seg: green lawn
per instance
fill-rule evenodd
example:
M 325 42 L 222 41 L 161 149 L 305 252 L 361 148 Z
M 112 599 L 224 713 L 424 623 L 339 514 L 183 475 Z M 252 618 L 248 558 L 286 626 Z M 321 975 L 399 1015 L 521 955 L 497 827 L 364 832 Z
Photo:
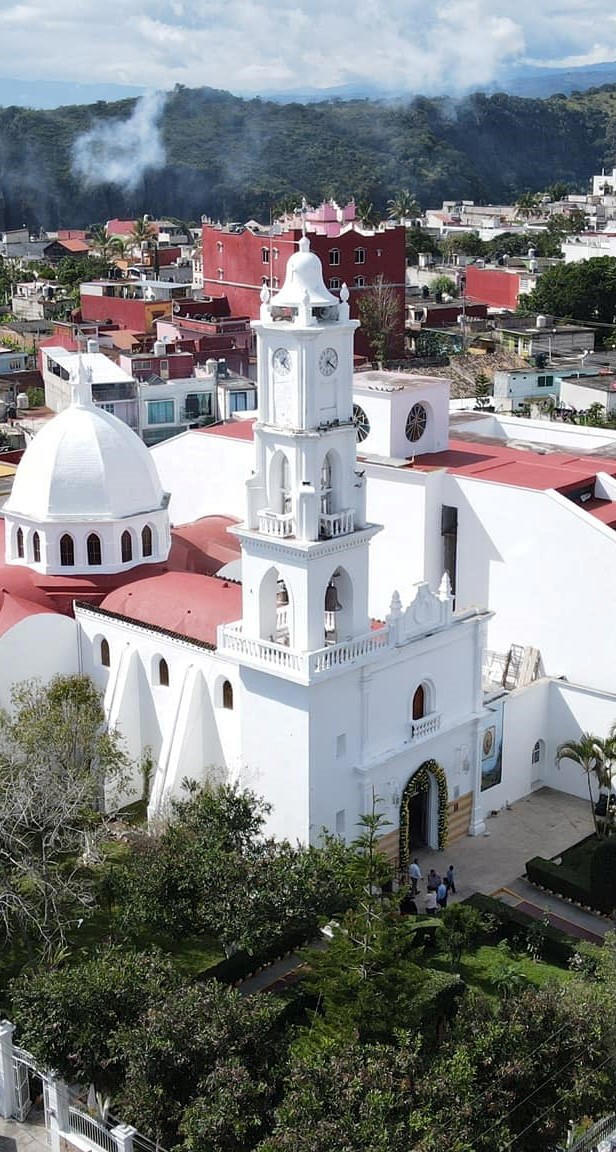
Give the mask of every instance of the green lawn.
M 564 983 L 571 979 L 571 973 L 567 970 L 543 961 L 535 962 L 530 956 L 520 953 L 503 954 L 496 945 L 483 945 L 473 951 L 464 953 L 459 968 L 459 973 L 465 983 L 476 987 L 491 996 L 497 995 L 497 990 L 493 982 L 494 977 L 505 968 L 512 968 L 530 983 L 538 987 L 552 981 Z M 427 959 L 428 965 L 442 971 L 451 972 L 450 958 L 443 952 L 438 952 L 435 957 Z

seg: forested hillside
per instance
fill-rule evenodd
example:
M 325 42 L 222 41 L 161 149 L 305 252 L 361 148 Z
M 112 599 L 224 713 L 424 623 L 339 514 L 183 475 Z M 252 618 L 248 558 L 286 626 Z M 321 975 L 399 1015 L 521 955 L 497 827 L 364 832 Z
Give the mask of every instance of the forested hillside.
M 584 189 L 590 174 L 616 162 L 616 85 L 587 92 L 538 100 L 479 93 L 459 103 L 450 100 L 417 98 L 400 104 L 364 100 L 299 104 L 240 99 L 220 90 L 179 88 L 169 95 L 159 121 L 167 160 L 162 168 L 146 171 L 132 192 L 117 183 L 86 184 L 72 172 L 73 141 L 96 122 L 127 119 L 134 111 L 134 100 L 36 111 L 14 107 L 0 109 L 0 228 L 27 224 L 34 226 L 84 225 L 117 215 L 166 214 L 198 221 L 202 213 L 231 219 L 268 218 L 271 205 L 286 196 L 304 194 L 313 202 L 326 195 L 363 197 L 380 208 L 399 187 L 413 190 L 423 205 L 437 205 L 445 196 L 504 202 L 562 179 Z

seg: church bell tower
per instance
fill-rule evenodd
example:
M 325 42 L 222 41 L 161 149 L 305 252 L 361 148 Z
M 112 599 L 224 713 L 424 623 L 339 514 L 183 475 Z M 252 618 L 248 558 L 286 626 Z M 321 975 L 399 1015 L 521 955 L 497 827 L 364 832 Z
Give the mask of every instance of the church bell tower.
M 353 338 L 358 321 L 350 319 L 347 286 L 343 285 L 338 300 L 325 287 L 320 262 L 304 236 L 290 259 L 283 288 L 273 296 L 263 287 L 259 320 L 252 323 L 257 337 L 259 415 L 255 427 L 256 468 L 247 485 L 246 523 L 234 529 L 242 543 L 243 621 L 224 629 L 223 646 L 260 666 L 269 662 L 272 672 L 304 672 L 309 680 L 310 656 L 369 634 L 368 593 L 369 542 L 379 527 L 366 524 L 365 477 L 357 465 L 355 428 L 352 420 Z M 230 644 L 232 629 L 237 631 L 237 644 Z

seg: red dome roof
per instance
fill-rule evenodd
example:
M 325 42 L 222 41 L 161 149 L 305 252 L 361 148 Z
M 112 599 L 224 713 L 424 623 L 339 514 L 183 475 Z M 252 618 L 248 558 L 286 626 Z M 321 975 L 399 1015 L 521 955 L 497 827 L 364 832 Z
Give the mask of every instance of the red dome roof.
M 240 543 L 237 537 L 226 530 L 239 521 L 223 516 L 208 516 L 191 523 L 175 527 L 172 531 L 172 547 L 167 563 L 168 567 L 175 571 L 199 572 L 208 575 L 213 575 L 223 566 L 237 559 L 241 552 Z
M 167 572 L 117 589 L 106 596 L 101 605 L 102 609 L 148 625 L 154 626 L 214 645 L 216 644 L 216 631 L 219 624 L 230 622 L 241 618 L 241 586 L 215 577 L 194 573 Z
M 41 604 L 36 604 L 31 601 L 14 596 L 3 588 L 0 591 L 0 635 L 3 635 L 22 620 L 32 615 L 41 614 L 56 614 L 53 607 L 46 607 Z

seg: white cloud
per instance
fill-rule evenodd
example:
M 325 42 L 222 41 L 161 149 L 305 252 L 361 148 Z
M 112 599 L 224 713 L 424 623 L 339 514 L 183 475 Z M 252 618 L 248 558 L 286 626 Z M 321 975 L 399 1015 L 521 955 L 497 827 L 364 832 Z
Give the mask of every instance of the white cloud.
M 301 87 L 330 87 L 360 80 L 380 85 L 426 92 L 460 91 L 495 80 L 505 65 L 523 59 L 551 64 L 616 59 L 616 31 L 611 0 L 516 0 L 441 0 L 429 5 L 423 0 L 355 0 L 348 6 L 326 0 L 161 0 L 107 0 L 104 5 L 89 0 L 23 0 L 0 0 L 4 68 L 18 78 L 60 79 L 81 82 L 127 82 L 165 89 L 177 82 L 194 86 L 206 85 L 238 91 Z

